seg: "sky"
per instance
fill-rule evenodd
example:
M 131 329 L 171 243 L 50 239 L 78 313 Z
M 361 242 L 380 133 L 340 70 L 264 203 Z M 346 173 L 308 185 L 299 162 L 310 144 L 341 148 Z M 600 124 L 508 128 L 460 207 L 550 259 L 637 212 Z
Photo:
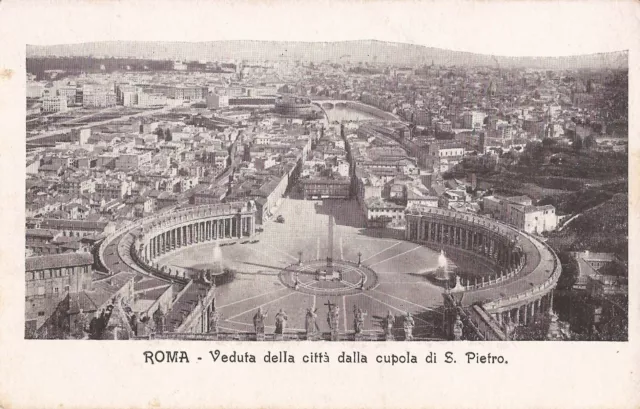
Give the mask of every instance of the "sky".
M 0 19 L 6 38 L 18 36 L 27 44 L 43 45 L 112 40 L 202 41 L 231 40 L 341 41 L 345 40 L 370 39 L 408 43 L 453 50 L 509 56 L 561 56 L 625 50 L 638 43 L 637 30 L 640 13 L 631 1 L 534 1 L 474 1 L 432 2 L 333 1 L 321 0 L 312 2 L 264 0 L 214 3 L 191 0 L 171 3 L 164 1 L 57 1 L 45 3 L 34 0 L 2 2 L 2 7 L 23 18 Z M 23 20 L 36 29 L 25 30 Z M 635 11 L 638 19 L 626 18 Z

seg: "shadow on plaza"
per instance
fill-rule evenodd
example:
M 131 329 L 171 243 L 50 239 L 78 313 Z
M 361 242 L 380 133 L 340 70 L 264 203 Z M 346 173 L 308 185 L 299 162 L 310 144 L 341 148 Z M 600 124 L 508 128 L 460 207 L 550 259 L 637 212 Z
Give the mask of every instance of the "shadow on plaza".
M 359 230 L 359 234 L 368 237 L 378 238 L 385 239 L 404 240 L 405 234 L 403 230 L 388 228 L 362 228 Z
M 272 269 L 276 271 L 279 271 L 283 269 L 282 265 L 281 267 L 264 264 L 255 263 L 244 261 L 242 264 L 254 266 L 267 268 Z
M 332 199 L 325 199 L 314 205 L 315 210 L 317 214 L 334 216 L 336 225 L 360 228 L 364 227 L 366 222 L 358 205 L 354 200 Z

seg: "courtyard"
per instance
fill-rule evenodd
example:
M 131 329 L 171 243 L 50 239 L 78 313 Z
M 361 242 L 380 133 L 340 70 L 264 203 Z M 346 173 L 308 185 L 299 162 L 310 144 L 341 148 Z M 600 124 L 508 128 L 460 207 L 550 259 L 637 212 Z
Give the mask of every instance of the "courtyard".
M 389 311 L 396 316 L 395 328 L 401 332 L 404 314 L 411 311 L 415 322 L 414 333 L 415 337 L 438 338 L 443 289 L 432 284 L 425 277 L 436 269 L 439 254 L 431 249 L 403 240 L 404 232 L 399 230 L 365 228 L 365 221 L 356 201 L 340 200 L 306 201 L 285 198 L 273 218 L 282 214 L 285 222 L 268 221 L 252 241 L 243 241 L 220 247 L 220 264 L 237 272 L 234 280 L 216 288 L 216 307 L 221 316 L 220 329 L 224 331 L 253 331 L 253 317 L 260 306 L 268 315 L 266 325 L 267 332 L 274 331 L 274 315 L 282 308 L 288 315 L 287 329 L 304 331 L 305 315 L 307 308 L 317 309 L 317 323 L 319 331 L 328 332 L 327 315 L 330 303 L 340 307 L 340 331 L 354 331 L 353 312 L 355 305 L 368 313 L 365 319 L 365 331 L 383 332 L 384 319 Z M 367 275 L 359 271 L 357 267 L 340 267 L 342 281 L 313 282 L 314 271 L 311 267 L 301 269 L 300 282 L 305 287 L 298 290 L 283 282 L 281 274 L 287 267 L 296 266 L 301 258 L 303 266 L 324 264 L 329 252 L 329 221 L 331 216 L 335 217 L 332 258 L 356 266 L 359 259 L 366 270 L 376 277 L 368 277 L 367 286 L 360 290 L 354 290 L 359 280 L 367 280 Z M 203 243 L 168 254 L 160 260 L 161 264 L 184 269 L 206 269 L 214 267 L 213 253 L 215 244 Z M 308 290 L 317 287 L 336 288 L 336 292 Z M 349 291 L 340 293 L 345 285 Z

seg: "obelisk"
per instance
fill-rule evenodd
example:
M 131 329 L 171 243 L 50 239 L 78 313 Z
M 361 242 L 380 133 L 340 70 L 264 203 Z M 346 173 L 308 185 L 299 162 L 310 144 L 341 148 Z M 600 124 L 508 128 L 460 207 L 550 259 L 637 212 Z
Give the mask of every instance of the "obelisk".
M 333 244 L 334 226 L 335 220 L 333 215 L 329 215 L 328 235 L 328 239 L 327 262 L 327 275 L 332 275 L 333 273 L 332 267 L 333 255 Z

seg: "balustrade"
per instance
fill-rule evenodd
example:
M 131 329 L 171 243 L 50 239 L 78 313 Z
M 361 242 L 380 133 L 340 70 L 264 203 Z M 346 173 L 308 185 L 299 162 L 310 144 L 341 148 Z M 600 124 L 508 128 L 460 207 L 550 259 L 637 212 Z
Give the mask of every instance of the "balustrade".
M 463 290 L 470 291 L 497 284 L 502 283 L 515 277 L 521 273 L 528 261 L 527 254 L 517 245 L 518 237 L 531 241 L 541 255 L 541 263 L 533 268 L 532 273 L 541 268 L 548 268 L 543 264 L 552 263 L 551 274 L 547 279 L 527 291 L 493 300 L 485 304 L 486 309 L 496 309 L 527 298 L 534 298 L 549 292 L 556 284 L 561 271 L 556 254 L 546 243 L 542 243 L 527 233 L 517 231 L 512 227 L 497 221 L 474 215 L 469 215 L 443 209 L 430 209 L 422 212 L 412 211 L 407 212 L 407 239 L 420 242 L 442 246 L 454 245 L 462 252 L 467 249 L 488 259 L 502 271 L 498 274 L 491 275 L 488 280 L 483 276 L 481 283 L 477 279 L 472 285 L 469 279 L 463 281 Z

